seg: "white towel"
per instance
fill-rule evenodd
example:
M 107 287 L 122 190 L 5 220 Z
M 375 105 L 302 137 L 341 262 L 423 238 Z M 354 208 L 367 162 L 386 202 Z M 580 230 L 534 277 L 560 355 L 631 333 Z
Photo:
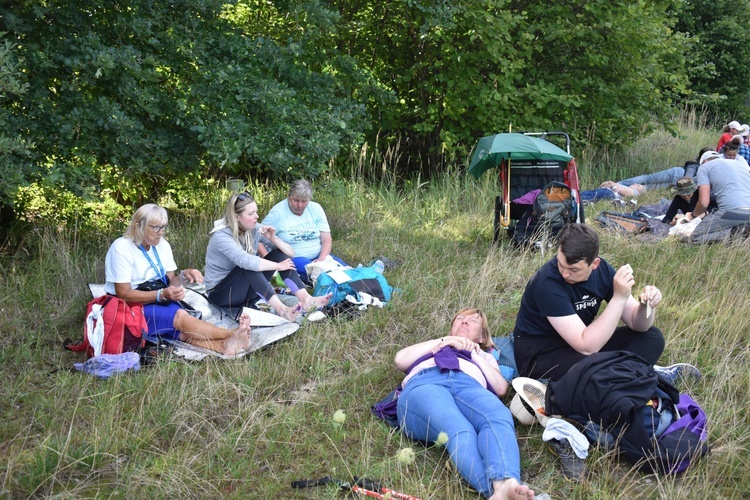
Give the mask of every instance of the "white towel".
M 310 263 L 305 266 L 305 269 L 309 279 L 314 284 L 316 281 L 318 276 L 323 272 L 333 271 L 339 269 L 351 269 L 351 266 L 343 266 L 329 255 L 324 260 Z
M 588 456 L 589 443 L 585 436 L 570 423 L 559 418 L 549 418 L 542 437 L 545 442 L 554 439 L 561 440 L 566 439 L 570 444 L 576 454 L 579 458 L 584 459 Z
M 104 321 L 102 317 L 102 306 L 98 304 L 94 304 L 86 320 L 88 340 L 94 351 L 94 356 L 98 356 L 102 354 L 104 331 Z

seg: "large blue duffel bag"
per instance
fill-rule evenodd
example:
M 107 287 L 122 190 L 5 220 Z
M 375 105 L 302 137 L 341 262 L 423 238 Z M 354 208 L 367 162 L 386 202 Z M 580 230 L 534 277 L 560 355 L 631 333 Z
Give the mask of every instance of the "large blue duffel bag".
M 377 298 L 383 302 L 389 301 L 392 293 L 392 288 L 388 283 L 384 276 L 374 267 L 361 267 L 352 269 L 338 270 L 335 272 L 342 272 L 349 276 L 350 280 L 344 283 L 338 283 L 327 273 L 321 273 L 317 278 L 313 293 L 314 296 L 323 296 L 332 291 L 333 296 L 329 304 L 332 305 L 342 301 L 347 295 L 351 295 L 359 300 L 359 293 L 362 292 Z

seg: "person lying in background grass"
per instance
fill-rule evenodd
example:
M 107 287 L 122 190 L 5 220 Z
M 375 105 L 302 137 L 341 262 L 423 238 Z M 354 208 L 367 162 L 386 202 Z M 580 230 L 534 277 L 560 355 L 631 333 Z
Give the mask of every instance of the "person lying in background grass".
M 403 390 L 398 399 L 397 408 L 398 422 L 403 433 L 412 439 L 445 444 L 451 459 L 462 477 L 476 490 L 491 500 L 508 499 L 534 499 L 534 492 L 525 485 L 520 484 L 520 456 L 511 414 L 499 398 L 507 392 L 508 384 L 501 374 L 496 361 L 488 351 L 493 345 L 485 313 L 479 309 L 469 308 L 460 311 L 454 316 L 448 336 L 415 344 L 400 350 L 394 359 L 395 366 L 407 375 L 402 382 Z
M 674 167 L 653 173 L 640 175 L 615 182 L 610 180 L 602 182 L 599 188 L 583 190 L 579 193 L 581 201 L 585 203 L 592 203 L 603 200 L 618 200 L 622 198 L 634 198 L 639 196 L 650 189 L 660 189 L 674 186 L 679 179 L 685 177 L 695 178 L 699 165 L 699 159 L 703 153 L 712 148 L 704 147 L 699 152 L 697 158 L 688 160 L 682 167 Z
M 616 182 L 612 181 L 606 181 L 600 184 L 600 188 L 605 188 L 610 190 L 616 195 L 622 197 L 636 197 L 642 194 L 647 190 L 652 189 L 659 189 L 674 186 L 679 179 L 685 177 L 695 178 L 700 164 L 700 157 L 707 151 L 711 150 L 710 146 L 701 149 L 696 157 L 685 162 L 682 167 L 674 167 L 667 169 L 620 180 Z M 607 196 L 601 194 L 600 199 L 606 199 Z
M 202 283 L 203 277 L 198 269 L 184 269 L 178 277 L 174 272 L 177 268 L 170 244 L 163 238 L 168 222 L 167 209 L 155 204 L 146 204 L 137 209 L 125 234 L 113 242 L 106 255 L 105 262 L 106 281 L 105 291 L 130 303 L 143 303 L 149 339 L 181 340 L 231 357 L 250 347 L 250 317 L 243 314 L 239 319 L 239 327 L 233 330 L 221 328 L 192 316 L 181 307 L 179 301 L 184 299 L 185 291 L 182 281 Z

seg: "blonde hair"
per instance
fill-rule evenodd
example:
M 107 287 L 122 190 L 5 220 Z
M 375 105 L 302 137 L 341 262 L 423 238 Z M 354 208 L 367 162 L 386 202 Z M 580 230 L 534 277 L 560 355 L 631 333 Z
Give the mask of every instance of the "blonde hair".
M 486 315 L 480 308 L 464 308 L 456 313 L 451 320 L 451 326 L 459 315 L 467 315 L 478 314 L 482 322 L 482 339 L 479 344 L 482 349 L 486 351 L 493 347 L 495 347 L 492 339 Z
M 136 246 L 140 246 L 143 243 L 145 236 L 144 232 L 147 225 L 166 225 L 168 221 L 168 216 L 165 208 L 153 203 L 149 203 L 139 207 L 133 215 L 129 226 L 123 236 L 133 241 Z
M 226 226 L 230 228 L 233 237 L 238 244 L 241 244 L 240 235 L 240 229 L 237 220 L 237 215 L 241 214 L 248 205 L 255 202 L 254 196 L 247 192 L 232 194 L 228 201 L 225 209 L 224 222 Z M 245 248 L 248 253 L 254 253 L 253 248 L 254 244 L 252 231 L 245 231 L 242 237 L 245 243 Z

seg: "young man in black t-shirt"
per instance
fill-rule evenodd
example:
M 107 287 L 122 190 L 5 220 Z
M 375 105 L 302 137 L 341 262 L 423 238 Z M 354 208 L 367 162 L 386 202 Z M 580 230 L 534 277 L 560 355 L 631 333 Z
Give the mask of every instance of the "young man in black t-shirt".
M 662 332 L 654 326 L 655 308 L 663 298 L 660 290 L 653 285 L 645 285 L 636 300 L 631 294 L 635 282 L 633 270 L 628 263 L 616 270 L 599 255 L 599 240 L 596 232 L 584 224 L 570 224 L 561 232 L 558 254 L 541 267 L 528 283 L 524 292 L 514 328 L 514 349 L 516 362 L 520 375 L 540 379 L 557 380 L 568 371 L 572 365 L 587 355 L 601 351 L 624 350 L 638 354 L 651 364 L 656 364 L 665 346 Z M 602 314 L 597 317 L 602 301 L 606 301 L 607 305 Z M 624 326 L 617 326 L 622 319 Z

